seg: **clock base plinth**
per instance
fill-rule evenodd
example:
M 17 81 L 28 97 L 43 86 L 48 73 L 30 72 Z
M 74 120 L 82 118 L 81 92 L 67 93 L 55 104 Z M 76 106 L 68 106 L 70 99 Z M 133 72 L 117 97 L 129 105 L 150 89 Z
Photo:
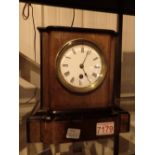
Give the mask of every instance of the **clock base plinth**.
M 68 142 L 84 141 L 89 140 L 94 140 L 99 138 L 114 137 L 118 135 L 123 132 L 128 132 L 129 128 L 130 116 L 128 112 L 121 109 L 117 107 L 106 110 L 104 109 L 80 110 L 81 111 L 74 110 L 76 111 L 56 111 L 50 112 L 44 111 L 36 113 L 35 115 L 30 117 L 27 121 L 27 134 L 28 142 L 32 143 L 33 142 L 42 142 L 45 144 L 56 144 Z M 97 124 L 100 123 L 107 123 L 112 121 L 114 125 L 114 129 L 113 133 L 105 133 L 103 134 L 97 133 Z M 68 129 L 73 129 L 74 134 L 70 136 L 67 135 Z M 76 131 L 80 131 L 81 132 L 77 135 Z

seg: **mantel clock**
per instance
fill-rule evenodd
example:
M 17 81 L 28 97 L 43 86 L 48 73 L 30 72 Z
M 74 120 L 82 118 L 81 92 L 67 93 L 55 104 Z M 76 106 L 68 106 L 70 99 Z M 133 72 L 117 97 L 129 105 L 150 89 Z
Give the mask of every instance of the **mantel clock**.
M 41 58 L 42 74 L 41 72 L 42 90 L 42 104 L 43 108 L 49 108 L 52 110 L 65 110 L 89 108 L 100 108 L 98 107 L 106 108 L 112 106 L 113 90 L 115 53 L 116 33 L 112 31 L 104 30 L 99 30 L 78 28 L 56 27 L 49 27 L 47 28 L 40 28 L 41 36 L 41 50 L 42 54 Z
M 71 142 L 81 140 L 89 140 L 99 138 L 105 136 L 117 136 L 119 132 L 125 132 L 129 130 L 129 114 L 114 105 L 114 82 L 116 70 L 115 69 L 116 53 L 117 33 L 110 30 L 105 30 L 82 28 L 58 27 L 48 27 L 46 28 L 39 28 L 41 39 L 41 106 L 39 111 L 34 115 L 28 119 L 27 127 L 28 131 L 28 142 L 42 142 L 47 144 L 54 143 L 54 144 L 58 143 Z M 102 130 L 106 127 L 109 130 Z

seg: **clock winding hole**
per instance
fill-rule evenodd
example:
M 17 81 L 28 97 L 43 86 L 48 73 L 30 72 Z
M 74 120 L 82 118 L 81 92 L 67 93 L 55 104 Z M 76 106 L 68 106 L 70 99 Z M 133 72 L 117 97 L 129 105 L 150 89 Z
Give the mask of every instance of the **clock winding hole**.
M 83 74 L 80 74 L 79 77 L 79 79 L 83 79 Z

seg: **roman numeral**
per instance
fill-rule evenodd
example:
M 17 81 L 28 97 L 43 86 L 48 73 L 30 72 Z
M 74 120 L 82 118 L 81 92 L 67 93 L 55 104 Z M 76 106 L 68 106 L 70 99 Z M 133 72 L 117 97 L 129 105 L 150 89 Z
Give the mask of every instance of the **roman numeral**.
M 76 52 L 73 47 L 72 50 L 73 54 L 76 54 Z
M 70 59 L 71 59 L 71 57 L 65 56 L 65 58 Z
M 68 67 L 68 64 L 62 64 L 63 67 Z
M 81 49 L 81 53 L 84 53 L 84 47 L 82 45 Z
M 75 78 L 73 76 L 70 81 L 72 84 L 74 82 Z
M 79 82 L 79 86 L 82 86 L 82 83 L 80 79 Z
M 68 71 L 63 74 L 66 76 L 67 76 L 71 73 Z
M 97 74 L 96 73 L 92 73 L 92 76 L 96 78 L 97 76 Z
M 98 57 L 96 57 L 92 60 L 94 61 L 98 59 Z
M 89 56 L 91 52 L 89 49 L 87 53 Z

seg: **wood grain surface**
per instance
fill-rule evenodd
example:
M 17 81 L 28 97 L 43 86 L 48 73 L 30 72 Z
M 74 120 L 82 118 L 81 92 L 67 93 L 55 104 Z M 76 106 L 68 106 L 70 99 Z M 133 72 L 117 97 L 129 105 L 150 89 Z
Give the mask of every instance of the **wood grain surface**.
M 42 46 L 41 44 L 42 50 L 42 68 L 43 70 L 41 75 L 42 81 L 42 102 L 43 107 L 48 107 L 53 110 L 60 110 L 82 108 L 90 108 L 107 107 L 112 106 L 112 102 L 113 86 L 113 81 L 114 77 L 113 73 L 114 69 L 114 64 L 115 42 L 115 37 L 112 35 L 107 33 L 101 32 L 102 33 L 88 32 L 82 32 L 69 30 L 65 31 L 58 30 L 54 29 L 55 30 L 50 30 L 41 32 L 42 40 Z M 61 47 L 67 42 L 74 39 L 78 39 L 76 38 L 81 38 L 89 40 L 93 42 L 97 45 L 99 46 L 106 61 L 108 70 L 105 78 L 101 86 L 94 91 L 90 93 L 85 94 L 81 94 L 73 93 L 65 89 L 60 83 L 57 78 L 55 60 L 56 62 L 56 56 Z

